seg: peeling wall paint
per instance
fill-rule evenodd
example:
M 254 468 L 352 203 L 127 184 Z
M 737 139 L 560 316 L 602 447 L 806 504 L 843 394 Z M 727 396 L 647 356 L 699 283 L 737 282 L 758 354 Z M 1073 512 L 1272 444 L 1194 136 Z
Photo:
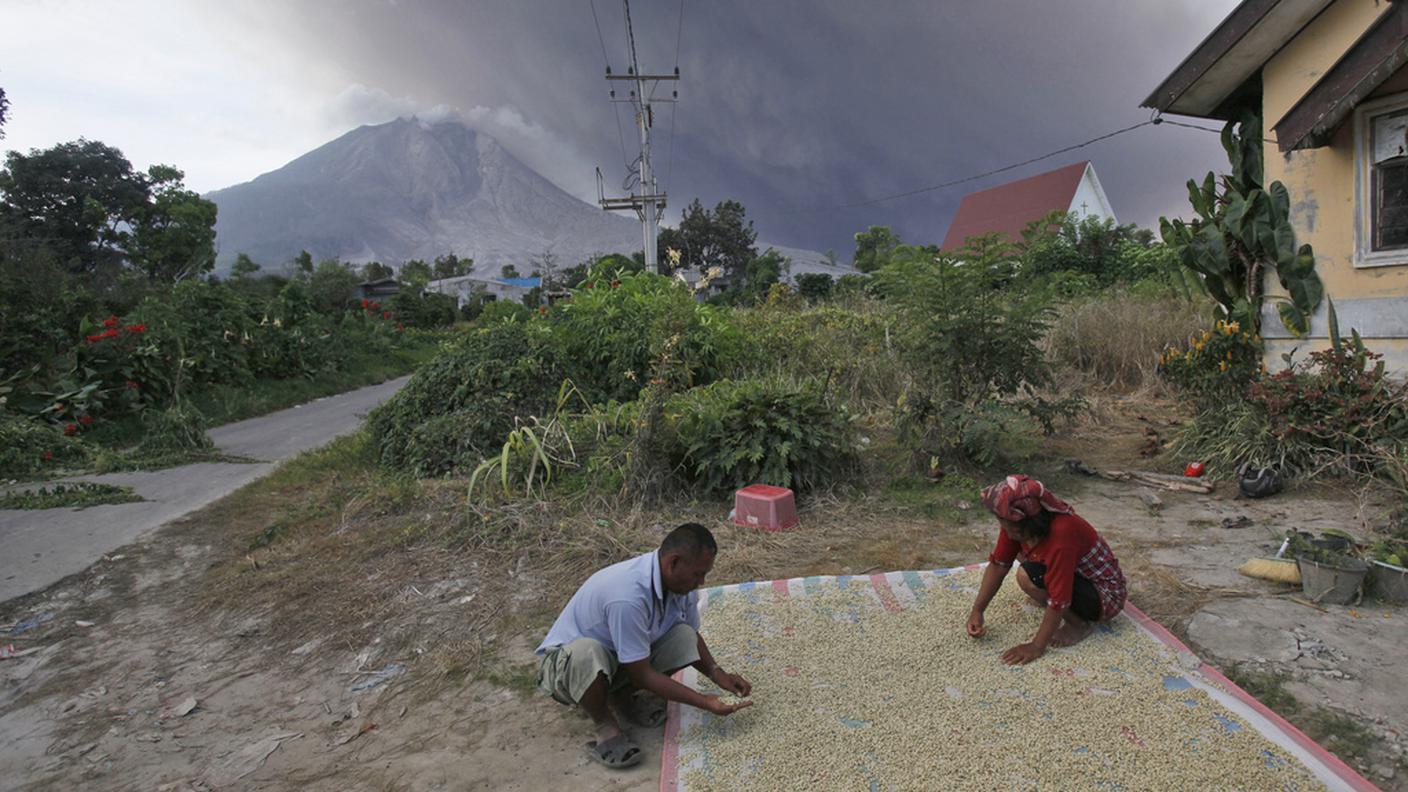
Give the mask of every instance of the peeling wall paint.
M 1408 266 L 1355 267 L 1355 242 L 1357 171 L 1354 124 L 1352 117 L 1335 133 L 1327 147 L 1280 154 L 1274 143 L 1266 143 L 1264 158 L 1265 182 L 1281 181 L 1291 194 L 1291 219 L 1299 243 L 1313 245 L 1318 272 L 1341 317 L 1341 331 L 1349 333 L 1351 318 L 1374 351 L 1384 353 L 1389 367 L 1401 373 L 1408 372 Z M 1263 67 L 1263 117 L 1268 131 L 1389 7 L 1374 0 L 1337 0 Z M 1310 338 L 1291 339 L 1271 308 L 1263 324 L 1267 340 L 1267 367 L 1281 367 L 1280 354 L 1298 346 L 1297 359 L 1302 360 L 1309 351 L 1329 346 L 1324 303 L 1313 319 Z M 1284 294 L 1272 273 L 1266 280 L 1270 294 Z M 1385 88 L 1403 89 L 1403 81 L 1395 76 Z

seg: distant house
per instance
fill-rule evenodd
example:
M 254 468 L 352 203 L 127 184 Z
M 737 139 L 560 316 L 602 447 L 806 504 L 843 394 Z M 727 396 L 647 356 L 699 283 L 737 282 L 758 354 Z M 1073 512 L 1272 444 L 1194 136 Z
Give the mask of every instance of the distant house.
M 401 290 L 402 286 L 395 278 L 383 278 L 358 284 L 358 298 L 379 301 L 395 295 Z
M 1105 217 L 1115 221 L 1115 214 L 1101 186 L 1091 162 L 1085 161 L 965 195 L 944 239 L 941 249 L 946 252 L 963 247 L 967 239 L 995 232 L 1006 235 L 1013 241 L 1020 241 L 1023 229 L 1054 211 L 1074 213 L 1080 218 L 1091 216 Z
M 1408 64 L 1408 3 L 1371 0 L 1244 0 L 1143 103 L 1165 113 L 1226 121 L 1248 106 L 1261 112 L 1266 144 L 1263 154 L 1264 182 L 1282 181 L 1291 197 L 1290 217 L 1298 242 L 1314 246 L 1317 272 L 1334 304 L 1343 334 L 1356 328 L 1393 371 L 1408 374 Z M 1262 329 L 1269 365 L 1290 349 L 1329 346 L 1324 300 L 1311 323 L 1310 339 L 1291 337 L 1268 304 Z M 1264 279 L 1269 293 L 1280 291 L 1275 277 Z
M 454 277 L 431 281 L 426 285 L 426 291 L 436 293 L 450 295 L 456 297 L 458 305 L 462 307 L 477 295 L 485 295 L 494 300 L 504 299 L 522 302 L 531 290 L 541 286 L 541 277 L 492 279 L 469 275 Z

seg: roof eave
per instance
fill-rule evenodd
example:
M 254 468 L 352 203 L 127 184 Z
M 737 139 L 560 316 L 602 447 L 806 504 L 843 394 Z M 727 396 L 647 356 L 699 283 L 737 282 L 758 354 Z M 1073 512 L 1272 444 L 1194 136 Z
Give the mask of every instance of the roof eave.
M 1196 117 L 1228 120 L 1238 103 L 1228 100 L 1243 93 L 1267 61 L 1330 4 L 1333 0 L 1243 0 L 1213 32 L 1187 57 L 1141 105 L 1163 112 Z
M 1273 127 L 1282 152 L 1320 147 L 1326 144 L 1349 114 L 1401 67 L 1408 63 L 1408 10 L 1403 3 L 1394 3 Z

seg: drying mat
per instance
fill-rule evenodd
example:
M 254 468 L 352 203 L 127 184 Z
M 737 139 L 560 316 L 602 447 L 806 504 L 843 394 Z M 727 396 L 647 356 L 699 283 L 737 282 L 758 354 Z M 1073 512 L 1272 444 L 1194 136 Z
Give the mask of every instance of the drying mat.
M 1375 786 L 1235 685 L 1133 606 L 1076 647 L 1052 650 L 1029 666 L 1007 667 L 998 659 L 1005 648 L 1030 639 L 1043 613 L 1009 580 L 987 611 L 988 636 L 975 642 L 962 631 L 984 564 L 961 568 L 858 576 L 811 577 L 708 588 L 699 593 L 703 631 L 718 662 L 753 682 L 755 705 L 726 718 L 671 702 L 662 753 L 661 792 L 710 792 L 714 790 L 1102 789 L 1121 790 L 1165 789 L 1374 790 Z M 719 692 L 689 668 L 676 677 L 697 690 Z

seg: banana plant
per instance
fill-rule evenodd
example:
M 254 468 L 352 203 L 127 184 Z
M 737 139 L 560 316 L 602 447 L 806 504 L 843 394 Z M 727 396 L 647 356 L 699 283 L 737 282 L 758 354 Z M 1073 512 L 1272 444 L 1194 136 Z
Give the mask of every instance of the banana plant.
M 1298 338 L 1309 331 L 1309 319 L 1325 293 L 1315 268 L 1314 251 L 1308 243 L 1298 246 L 1290 217 L 1290 195 L 1281 181 L 1264 187 L 1261 117 L 1248 111 L 1224 126 L 1222 140 L 1232 171 L 1219 177 L 1210 171 L 1201 182 L 1188 180 L 1189 201 L 1197 217 L 1191 221 L 1159 219 L 1163 240 L 1175 249 L 1183 267 L 1197 274 L 1202 286 L 1219 305 L 1224 318 L 1260 329 L 1261 307 L 1266 299 L 1275 299 L 1282 324 Z M 1266 296 L 1262 282 L 1267 271 L 1273 269 L 1287 296 Z

